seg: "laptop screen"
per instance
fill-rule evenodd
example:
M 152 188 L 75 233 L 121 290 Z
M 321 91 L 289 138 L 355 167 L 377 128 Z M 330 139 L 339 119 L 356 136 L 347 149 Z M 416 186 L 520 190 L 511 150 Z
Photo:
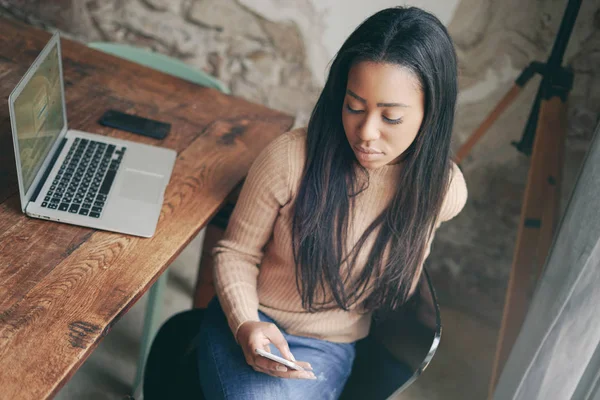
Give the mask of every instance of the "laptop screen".
M 65 123 L 64 122 L 58 44 L 56 43 L 45 59 L 40 63 L 39 67 L 14 101 L 14 110 L 15 116 L 14 125 L 17 135 L 24 189 L 25 194 L 28 191 L 37 173 L 60 133 Z

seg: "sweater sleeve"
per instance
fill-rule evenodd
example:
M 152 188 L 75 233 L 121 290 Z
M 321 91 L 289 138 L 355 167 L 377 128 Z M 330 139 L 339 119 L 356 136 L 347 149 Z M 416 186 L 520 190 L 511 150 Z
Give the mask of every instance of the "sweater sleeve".
M 425 247 L 423 262 L 428 258 L 431 250 L 431 246 L 437 230 L 442 223 L 450 220 L 460 213 L 466 204 L 468 193 L 464 177 L 458 166 L 453 161 L 452 166 L 452 170 L 449 187 L 445 197 L 439 214 L 435 224 L 434 229 Z M 416 279 L 411 286 L 411 294 L 415 290 L 420 280 Z M 420 275 L 423 265 L 421 263 L 418 276 Z
M 213 251 L 214 259 L 214 275 L 216 292 L 231 329 L 236 338 L 239 327 L 246 321 L 259 321 L 258 308 L 257 280 L 259 269 L 264 253 L 264 249 L 272 234 L 274 225 L 280 209 L 291 200 L 291 192 L 289 186 L 289 135 L 285 134 L 275 140 L 261 152 L 251 167 L 247 176 L 235 208 L 231 216 L 223 239 L 217 243 Z
M 453 161 L 452 166 L 452 171 L 450 185 L 442 205 L 440 213 L 440 222 L 446 222 L 458 215 L 465 205 L 467 200 L 468 194 L 466 183 L 463 174 L 457 165 Z

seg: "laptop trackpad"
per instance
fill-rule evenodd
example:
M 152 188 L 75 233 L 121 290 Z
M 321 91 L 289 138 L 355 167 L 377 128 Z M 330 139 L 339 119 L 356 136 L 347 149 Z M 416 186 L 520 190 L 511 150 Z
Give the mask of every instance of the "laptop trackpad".
M 123 172 L 123 177 L 119 195 L 132 200 L 141 201 L 148 203 L 155 204 L 159 202 L 160 197 L 163 187 L 163 176 L 128 169 Z

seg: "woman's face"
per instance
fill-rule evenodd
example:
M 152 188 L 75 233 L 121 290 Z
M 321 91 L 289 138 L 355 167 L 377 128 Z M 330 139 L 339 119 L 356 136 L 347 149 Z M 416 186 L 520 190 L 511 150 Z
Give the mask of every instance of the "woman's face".
M 368 62 L 359 62 L 350 69 L 342 113 L 342 121 L 346 136 L 360 164 L 369 169 L 375 169 L 388 164 L 396 163 L 413 142 L 418 134 L 424 114 L 424 97 L 417 77 L 408 70 L 393 64 Z

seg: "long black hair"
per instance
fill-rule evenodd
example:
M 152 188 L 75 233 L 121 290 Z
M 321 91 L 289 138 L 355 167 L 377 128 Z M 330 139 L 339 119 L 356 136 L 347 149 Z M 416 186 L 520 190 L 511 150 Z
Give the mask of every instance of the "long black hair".
M 293 248 L 296 267 L 296 283 L 301 294 L 303 307 L 311 311 L 336 307 L 347 310 L 358 302 L 364 311 L 393 309 L 407 300 L 420 274 L 427 243 L 432 233 L 449 185 L 451 168 L 450 147 L 457 92 L 457 68 L 454 47 L 446 29 L 436 17 L 420 9 L 397 7 L 380 11 L 363 22 L 347 39 L 332 62 L 326 83 L 313 111 L 307 128 L 307 159 L 295 203 L 293 221 Z M 417 77 L 425 100 L 423 121 L 415 140 L 404 154 L 393 199 L 389 205 L 374 221 L 351 249 L 347 248 L 348 225 L 354 195 L 365 188 L 359 188 L 358 172 L 368 176 L 367 170 L 357 165 L 356 159 L 345 135 L 341 117 L 349 70 L 353 65 L 363 61 L 395 64 L 408 70 Z M 372 234 L 374 243 L 364 268 L 357 266 L 357 254 Z

